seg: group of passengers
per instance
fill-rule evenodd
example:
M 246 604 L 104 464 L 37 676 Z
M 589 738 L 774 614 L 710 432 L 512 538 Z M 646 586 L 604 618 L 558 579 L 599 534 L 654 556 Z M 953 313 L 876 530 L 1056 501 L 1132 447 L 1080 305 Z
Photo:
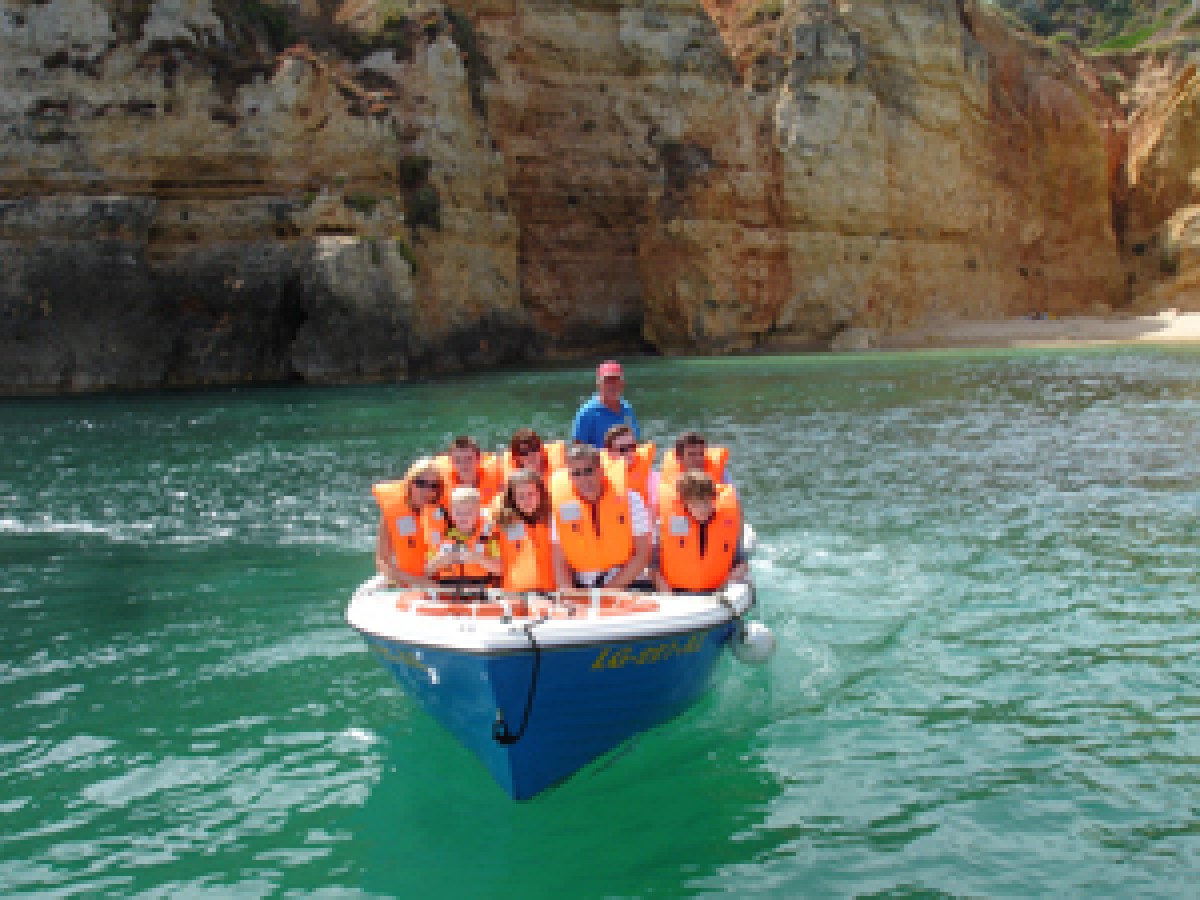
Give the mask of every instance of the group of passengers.
M 511 591 L 550 591 L 597 587 L 707 593 L 746 576 L 746 562 L 741 543 L 742 519 L 737 493 L 726 474 L 727 450 L 710 446 L 699 432 L 684 432 L 665 453 L 661 468 L 654 469 L 655 444 L 639 443 L 636 418 L 621 394 L 624 384 L 620 365 L 608 360 L 597 369 L 597 393 L 577 414 L 571 443 L 545 443 L 532 428 L 517 429 L 503 454 L 486 454 L 472 437 L 455 437 L 442 455 L 416 461 L 402 480 L 377 483 L 372 489 L 382 511 L 375 564 L 390 583 L 405 587 L 454 586 L 496 586 Z

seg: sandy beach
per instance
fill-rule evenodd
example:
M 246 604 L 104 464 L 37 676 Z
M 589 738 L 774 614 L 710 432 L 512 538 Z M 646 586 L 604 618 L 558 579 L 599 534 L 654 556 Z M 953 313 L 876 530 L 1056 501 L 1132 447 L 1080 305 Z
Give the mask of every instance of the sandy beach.
M 1200 343 L 1200 313 L 1184 313 L 1168 310 L 1154 315 L 1115 317 L 1084 316 L 1040 319 L 1020 318 L 997 320 L 946 320 L 880 337 L 872 344 L 879 349 L 904 349 L 970 347 L 1025 347 L 1136 343 Z

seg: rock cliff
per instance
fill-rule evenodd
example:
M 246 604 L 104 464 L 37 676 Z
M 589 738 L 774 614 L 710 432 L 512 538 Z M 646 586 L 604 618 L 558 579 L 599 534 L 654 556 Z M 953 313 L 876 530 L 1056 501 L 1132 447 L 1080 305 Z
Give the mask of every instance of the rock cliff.
M 1133 111 L 1129 121 L 1125 192 L 1120 209 L 1123 222 L 1123 252 L 1135 305 L 1146 311 L 1169 308 L 1200 311 L 1200 81 L 1194 64 L 1181 58 L 1150 58 L 1141 61 L 1126 78 Z
M 0 322 L 0 389 L 9 393 L 275 380 L 354 381 L 617 348 L 688 352 L 820 347 L 941 317 L 1112 310 L 1186 288 L 1195 239 L 1190 197 L 1194 71 L 1128 71 L 1129 89 L 1119 102 L 1087 61 L 1019 34 L 974 1 L 702 0 L 464 0 L 456 6 L 378 0 L 0 0 Z

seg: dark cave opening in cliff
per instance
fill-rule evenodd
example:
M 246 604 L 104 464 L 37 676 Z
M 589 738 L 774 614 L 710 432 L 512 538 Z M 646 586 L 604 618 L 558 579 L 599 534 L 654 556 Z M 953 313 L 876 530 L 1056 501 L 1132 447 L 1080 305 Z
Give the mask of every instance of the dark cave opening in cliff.
M 309 318 L 303 286 L 298 278 L 292 277 L 284 283 L 267 351 L 271 360 L 286 376 L 289 381 L 303 381 L 301 374 L 297 370 L 291 357 L 293 345 L 301 328 Z

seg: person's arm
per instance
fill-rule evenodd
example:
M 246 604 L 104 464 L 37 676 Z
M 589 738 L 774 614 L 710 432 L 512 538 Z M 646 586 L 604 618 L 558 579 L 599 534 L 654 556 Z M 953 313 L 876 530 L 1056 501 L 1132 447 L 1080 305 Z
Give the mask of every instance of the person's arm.
M 615 590 L 624 590 L 644 571 L 650 560 L 650 540 L 648 534 L 633 537 L 633 553 L 630 559 L 607 583 L 605 587 Z
M 393 564 L 394 554 L 391 544 L 390 535 L 385 518 L 381 516 L 378 524 L 375 561 L 377 572 L 385 577 L 388 584 L 397 583 L 397 569 Z
M 431 578 L 438 573 L 439 569 L 444 569 L 449 565 L 456 563 L 454 548 L 449 547 L 432 554 L 425 559 L 425 576 Z
M 574 585 L 571 573 L 559 544 L 555 541 L 552 545 L 552 558 L 555 581 L 557 590 L 570 590 Z
M 567 590 L 574 587 L 574 582 L 571 571 L 567 563 L 559 542 L 556 517 L 551 514 L 550 521 L 550 535 L 552 566 L 557 590 Z
M 572 429 L 572 441 L 580 443 L 589 443 L 584 435 L 586 430 L 587 420 L 586 414 L 588 407 L 587 401 L 580 407 L 575 416 Z
M 656 568 L 652 574 L 654 584 L 657 591 L 661 593 L 671 593 L 671 587 L 660 570 Z
M 721 586 L 721 590 L 734 582 L 743 582 L 747 581 L 749 574 L 748 558 L 744 548 L 742 536 L 743 530 L 739 525 L 737 542 L 731 564 L 731 570 L 725 581 Z
M 402 587 L 428 587 L 433 585 L 431 581 L 418 575 L 412 575 L 401 570 L 394 564 L 394 554 L 391 543 L 390 534 L 385 520 L 381 518 L 377 535 L 376 550 L 376 567 L 378 572 L 384 575 L 388 585 Z
M 481 552 L 463 548 L 461 552 L 461 561 L 478 565 L 485 569 L 489 575 L 503 575 L 503 563 L 499 555 L 498 545 L 493 542 L 489 541 L 485 550 Z
M 649 516 L 652 528 L 659 518 L 659 489 L 661 474 L 658 469 L 652 469 L 648 475 L 647 480 L 647 500 Z
M 628 494 L 633 545 L 633 552 L 629 561 L 607 582 L 606 586 L 616 590 L 624 589 L 641 575 L 651 560 L 650 522 L 647 509 L 639 492 L 630 490 Z
M 729 469 L 728 462 L 721 470 L 719 483 L 725 485 L 732 487 L 736 490 L 736 486 L 732 480 Z
M 461 561 L 461 556 L 458 547 L 447 547 L 429 554 L 425 567 L 425 573 L 430 579 L 439 571 Z

